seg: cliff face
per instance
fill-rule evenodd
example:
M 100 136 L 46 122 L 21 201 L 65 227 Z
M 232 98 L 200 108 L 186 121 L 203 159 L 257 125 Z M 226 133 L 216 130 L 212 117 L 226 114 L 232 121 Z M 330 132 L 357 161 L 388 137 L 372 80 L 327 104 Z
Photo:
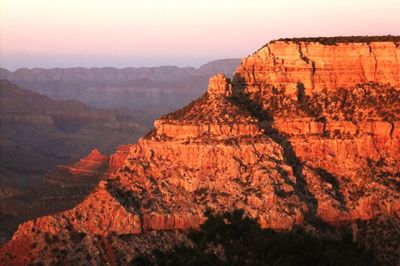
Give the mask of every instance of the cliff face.
M 241 65 L 237 68 L 237 72 L 248 85 L 247 90 L 252 91 L 256 87 L 269 84 L 278 88 L 284 86 L 288 92 L 295 91 L 299 82 L 304 85 L 306 93 L 320 92 L 324 89 L 330 91 L 342 87 L 352 87 L 358 84 L 373 82 L 399 87 L 400 81 L 400 43 L 388 42 L 354 43 L 339 43 L 331 45 L 326 45 L 316 42 L 276 41 L 268 44 L 250 56 L 242 60 Z
M 339 43 L 335 45 L 304 43 L 300 47 L 295 43 L 274 42 L 242 61 L 232 82 L 222 75 L 212 77 L 206 94 L 189 105 L 156 121 L 155 128 L 129 149 L 126 159 L 114 157 L 109 162 L 123 162 L 121 166 L 105 180 L 80 204 L 70 211 L 32 220 L 20 225 L 12 240 L 1 249 L 0 256 L 7 262 L 26 262 L 45 261 L 51 263 L 60 260 L 72 262 L 86 260 L 90 263 L 126 263 L 139 253 L 138 248 L 126 249 L 125 246 L 146 239 L 146 252 L 150 253 L 162 243 L 166 246 L 180 241 L 178 236 L 157 239 L 155 231 L 197 228 L 205 221 L 205 211 L 220 213 L 243 209 L 246 216 L 256 219 L 262 227 L 289 230 L 296 226 L 312 227 L 314 231 L 322 232 L 328 228 L 351 223 L 355 240 L 360 230 L 368 231 L 368 243 L 383 248 L 371 240 L 376 236 L 388 243 L 395 243 L 400 233 L 393 227 L 376 229 L 368 226 L 370 220 L 381 217 L 397 222 L 400 214 L 400 201 L 398 172 L 400 171 L 399 102 L 400 98 L 398 65 L 394 63 L 396 54 L 383 53 L 384 47 L 397 50 L 395 43 Z M 384 61 L 387 67 L 378 67 L 372 76 L 359 76 L 360 68 L 352 64 L 355 54 L 364 54 L 365 46 L 380 55 L 374 59 L 382 66 Z M 44 246 L 52 246 L 50 239 L 55 236 L 66 243 L 65 248 L 81 247 L 67 258 L 61 251 L 51 256 Z M 394 262 L 399 259 L 396 247 L 385 249 L 385 260 Z M 358 226 L 359 219 L 365 221 L 366 228 Z M 139 236 L 135 239 L 122 237 L 128 234 Z M 81 240 L 73 242 L 76 234 L 81 235 Z M 318 79 L 312 80 L 311 74 L 318 75 Z M 309 56 L 310 63 L 305 62 L 305 56 Z M 390 234 L 379 234 L 381 229 Z
M 7 187 L 3 188 L 1 192 L 5 192 L 0 205 L 0 215 L 1 219 L 0 224 L 0 242 L 1 244 L 10 237 L 20 223 L 34 218 L 70 209 L 87 197 L 89 193 L 98 184 L 100 180 L 107 178 L 109 174 L 122 166 L 122 163 L 127 157 L 130 145 L 119 145 L 114 153 L 109 157 L 102 154 L 96 149 L 92 150 L 88 155 L 73 164 L 57 166 L 54 170 L 50 171 L 44 176 L 40 186 L 22 192 L 15 189 L 11 190 L 12 194 L 7 193 Z
M 285 136 L 292 146 L 299 159 L 317 167 L 321 167 L 338 176 L 355 174 L 357 168 L 363 164 L 363 160 L 390 160 L 394 166 L 398 167 L 400 120 L 398 104 L 400 100 L 399 93 L 400 65 L 398 59 L 400 46 L 398 42 L 381 41 L 377 42 L 323 44 L 314 40 L 311 42 L 293 39 L 269 43 L 252 55 L 244 59 L 237 70 L 234 82 L 238 89 L 235 93 L 263 111 L 264 119 L 268 131 L 276 131 Z

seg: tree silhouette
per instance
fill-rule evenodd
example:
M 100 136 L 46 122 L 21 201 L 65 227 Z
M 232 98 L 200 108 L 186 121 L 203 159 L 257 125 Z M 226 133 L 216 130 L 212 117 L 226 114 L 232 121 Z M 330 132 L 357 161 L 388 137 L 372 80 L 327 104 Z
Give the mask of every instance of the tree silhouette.
M 208 218 L 199 231 L 191 231 L 187 237 L 192 241 L 192 245 L 182 244 L 166 252 L 156 251 L 154 260 L 139 256 L 132 261 L 133 265 L 369 265 L 374 261 L 371 253 L 358 247 L 352 240 L 350 234 L 340 239 L 324 238 L 308 233 L 300 229 L 295 229 L 291 231 L 276 231 L 268 229 L 262 229 L 255 220 L 245 217 L 240 209 L 233 212 L 220 215 L 207 214 Z

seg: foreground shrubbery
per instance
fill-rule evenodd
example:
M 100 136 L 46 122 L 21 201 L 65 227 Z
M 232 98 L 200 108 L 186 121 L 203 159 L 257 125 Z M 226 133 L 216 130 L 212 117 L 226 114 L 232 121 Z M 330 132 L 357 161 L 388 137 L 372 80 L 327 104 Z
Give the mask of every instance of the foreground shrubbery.
M 167 252 L 156 252 L 154 261 L 143 257 L 136 257 L 133 261 L 133 265 L 251 265 L 370 265 L 373 260 L 371 253 L 357 247 L 349 236 L 340 240 L 320 238 L 301 230 L 297 230 L 281 232 L 271 230 L 261 229 L 256 221 L 248 218 L 243 218 L 243 211 L 237 211 L 218 216 L 210 215 L 208 220 L 202 225 L 201 230 L 189 233 L 189 239 L 193 242 L 193 246 L 181 245 Z
M 397 43 L 400 42 L 400 36 L 385 35 L 383 36 L 348 36 L 326 37 L 315 37 L 293 38 L 284 38 L 272 41 L 272 43 L 277 41 L 292 42 L 296 43 L 305 42 L 315 42 L 320 43 L 326 45 L 335 45 L 339 43 L 355 43 L 386 42 L 393 42 Z

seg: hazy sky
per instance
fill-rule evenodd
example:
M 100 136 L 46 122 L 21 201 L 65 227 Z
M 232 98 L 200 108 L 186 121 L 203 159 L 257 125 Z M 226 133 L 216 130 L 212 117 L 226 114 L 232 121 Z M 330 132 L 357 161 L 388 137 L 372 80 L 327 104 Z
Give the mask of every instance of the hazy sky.
M 197 66 L 211 60 L 223 58 L 243 57 L 251 53 L 269 40 L 284 37 L 350 35 L 400 35 L 400 0 L 192 0 L 27 0 L 0 0 L 0 66 L 12 69 L 24 67 L 115 66 L 115 67 L 173 65 L 186 66 Z

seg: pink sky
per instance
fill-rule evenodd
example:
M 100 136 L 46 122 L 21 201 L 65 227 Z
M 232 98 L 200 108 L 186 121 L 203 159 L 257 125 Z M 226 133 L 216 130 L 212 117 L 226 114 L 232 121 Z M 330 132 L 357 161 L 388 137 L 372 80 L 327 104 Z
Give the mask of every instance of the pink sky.
M 284 37 L 352 35 L 400 35 L 400 0 L 328 0 L 237 0 L 204 0 L 200 1 L 180 0 L 148 0 L 144 1 L 132 0 L 0 0 L 0 66 L 10 69 L 21 67 L 30 67 L 113 66 L 117 67 L 170 65 L 189 66 L 198 66 L 211 60 L 225 58 L 243 57 L 251 53 L 269 40 Z

